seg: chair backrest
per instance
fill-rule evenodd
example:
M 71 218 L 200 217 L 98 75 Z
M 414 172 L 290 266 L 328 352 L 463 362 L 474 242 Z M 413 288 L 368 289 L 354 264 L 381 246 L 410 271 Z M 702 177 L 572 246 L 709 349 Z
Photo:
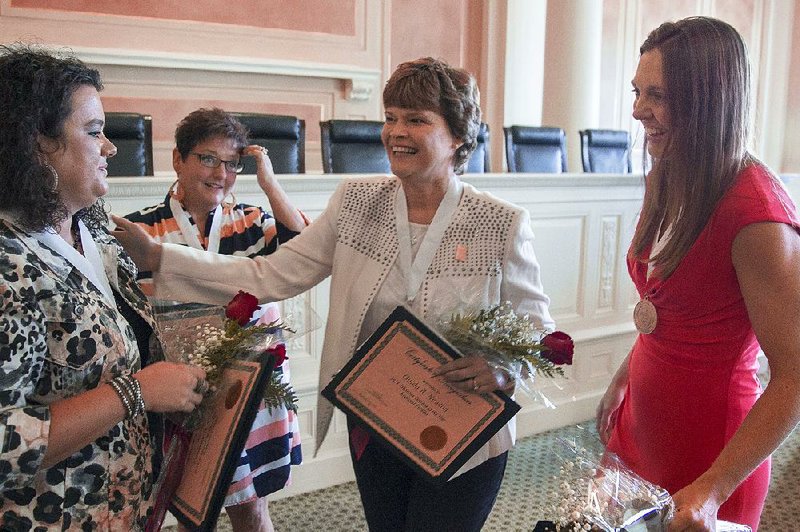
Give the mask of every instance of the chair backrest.
M 514 126 L 504 128 L 508 172 L 548 173 L 562 173 L 567 171 L 566 135 L 562 128 L 552 127 Z
M 251 143 L 267 147 L 269 155 L 275 174 L 294 174 L 305 173 L 305 121 L 294 116 L 251 113 L 242 113 L 234 112 L 230 114 L 237 118 L 248 129 Z M 249 156 L 244 159 L 243 174 L 256 174 L 255 160 Z
M 381 139 L 383 121 L 375 121 L 334 119 L 320 123 L 322 163 L 324 173 L 364 173 L 387 174 L 391 173 L 390 163 Z
M 632 168 L 630 142 L 630 135 L 628 131 L 622 130 L 588 129 L 579 131 L 581 143 L 581 157 L 584 172 L 599 173 L 632 173 Z
M 464 173 L 484 173 L 490 171 L 490 160 L 489 156 L 490 148 L 490 137 L 489 126 L 485 123 L 481 123 L 477 137 L 477 145 L 466 165 L 464 169 Z
M 105 117 L 104 135 L 117 147 L 117 155 L 108 159 L 108 176 L 149 176 L 154 175 L 153 160 L 152 129 L 152 120 L 150 115 L 122 112 L 106 112 Z

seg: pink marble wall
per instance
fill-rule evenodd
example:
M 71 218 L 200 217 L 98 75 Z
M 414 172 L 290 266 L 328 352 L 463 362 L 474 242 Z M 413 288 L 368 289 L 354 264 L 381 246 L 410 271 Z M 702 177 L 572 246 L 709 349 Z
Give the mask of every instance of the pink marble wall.
M 483 0 L 393 0 L 391 15 L 390 72 L 402 62 L 426 56 L 440 58 L 455 66 L 466 69 L 476 77 L 480 90 L 485 86 L 481 66 L 483 19 Z
M 190 2 L 179 0 L 118 0 L 111 2 L 101 2 L 94 0 L 11 0 L 12 7 L 41 9 L 79 13 L 142 17 L 146 18 L 217 23 L 265 28 L 282 29 L 343 35 L 355 35 L 354 11 L 355 0 L 238 0 L 234 2 L 223 0 L 194 0 Z
M 650 32 L 664 22 L 669 21 L 674 21 L 688 16 L 700 14 L 701 2 L 697 0 L 671 0 L 668 2 L 661 0 L 641 0 L 640 8 L 641 18 L 641 29 L 642 33 L 637 40 L 637 48 Z
M 392 4 L 391 23 L 391 67 L 392 71 L 401 62 L 424 56 L 431 56 L 443 59 L 453 65 L 463 65 L 464 49 L 463 39 L 466 20 L 467 4 L 461 0 L 394 0 Z

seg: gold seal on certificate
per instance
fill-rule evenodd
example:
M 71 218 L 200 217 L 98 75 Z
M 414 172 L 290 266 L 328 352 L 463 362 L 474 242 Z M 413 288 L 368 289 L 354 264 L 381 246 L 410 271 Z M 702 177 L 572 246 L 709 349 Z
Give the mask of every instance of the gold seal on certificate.
M 263 394 L 263 389 L 269 379 L 274 361 L 267 355 L 258 360 L 247 361 L 235 360 L 228 362 L 224 369 L 221 380 L 200 426 L 193 432 L 187 453 L 186 463 L 178 486 L 171 499 L 170 510 L 180 522 L 192 530 L 203 531 L 213 531 L 221 509 Z
M 657 312 L 655 307 L 652 302 L 645 298 L 636 303 L 633 314 L 634 323 L 638 331 L 643 334 L 651 334 L 656 327 L 657 323 Z
M 439 366 L 461 356 L 455 349 L 403 307 L 397 307 L 393 313 L 356 352 L 353 357 L 322 391 L 323 396 L 349 415 L 356 417 L 372 435 L 387 445 L 403 460 L 435 481 L 446 481 L 484 444 L 518 412 L 520 406 L 501 392 L 477 394 L 464 392 L 431 373 Z

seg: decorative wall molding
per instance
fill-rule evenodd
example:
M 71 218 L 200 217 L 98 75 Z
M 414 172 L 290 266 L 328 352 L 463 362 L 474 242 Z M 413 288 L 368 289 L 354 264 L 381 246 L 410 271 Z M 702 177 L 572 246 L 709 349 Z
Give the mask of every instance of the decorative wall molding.
M 74 46 L 70 48 L 79 59 L 94 65 L 117 65 L 129 67 L 135 67 L 263 74 L 284 76 L 326 78 L 336 79 L 348 84 L 353 88 L 347 91 L 348 98 L 361 101 L 368 100 L 374 87 L 380 83 L 381 69 L 369 69 L 350 65 L 287 60 L 279 59 L 162 52 Z
M 248 26 L 242 25 L 84 12 L 64 11 L 13 6 L 11 0 L 0 0 L 0 29 L 7 24 L 15 33 L 37 37 L 47 43 L 74 46 L 120 47 L 133 50 L 217 54 L 258 58 L 269 57 L 315 62 L 322 64 L 326 61 L 343 64 L 352 64 L 367 68 L 380 67 L 381 29 L 383 7 L 379 0 L 355 0 L 353 14 L 355 32 L 351 35 Z
M 614 300 L 615 278 L 618 242 L 619 220 L 617 216 L 609 216 L 602 219 L 600 264 L 600 268 L 598 304 L 598 310 L 603 309 L 608 309 L 612 305 Z

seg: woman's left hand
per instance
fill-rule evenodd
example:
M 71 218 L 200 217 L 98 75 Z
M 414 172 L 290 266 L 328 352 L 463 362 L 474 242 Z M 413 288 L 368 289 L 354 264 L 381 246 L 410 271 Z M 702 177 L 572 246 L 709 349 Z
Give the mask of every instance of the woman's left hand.
M 472 393 L 486 393 L 509 387 L 509 380 L 503 371 L 492 369 L 484 359 L 476 356 L 470 356 L 457 359 L 447 363 L 435 369 L 432 373 L 433 377 L 441 376 L 447 382 L 464 391 Z
M 715 503 L 712 494 L 706 489 L 699 485 L 701 483 L 696 481 L 675 493 L 673 499 L 675 511 L 672 519 L 669 523 L 667 528 L 668 532 L 680 532 L 687 531 L 712 532 L 716 530 L 716 521 L 719 504 Z
M 255 158 L 257 179 L 261 188 L 265 190 L 265 186 L 273 184 L 276 180 L 271 160 L 268 155 L 268 149 L 256 144 L 251 144 L 244 148 L 242 152 L 242 156 L 250 156 Z

